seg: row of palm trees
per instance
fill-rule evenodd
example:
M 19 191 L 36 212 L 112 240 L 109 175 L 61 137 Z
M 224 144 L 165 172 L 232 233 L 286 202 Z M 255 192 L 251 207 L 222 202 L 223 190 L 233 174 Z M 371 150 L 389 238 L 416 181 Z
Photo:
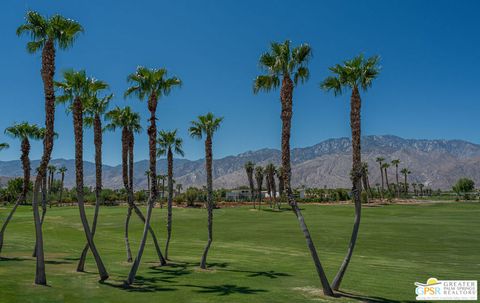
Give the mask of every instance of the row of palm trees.
M 352 133 L 352 190 L 355 207 L 354 225 L 346 256 L 331 285 L 328 281 L 309 230 L 292 191 L 291 182 L 290 135 L 293 110 L 293 91 L 298 85 L 307 81 L 309 77 L 308 61 L 311 57 L 311 48 L 307 43 L 292 48 L 289 40 L 282 43 L 272 43 L 269 51 L 261 55 L 259 63 L 265 73 L 255 78 L 253 89 L 255 94 L 261 91 L 270 91 L 280 87 L 282 133 L 281 138 L 281 159 L 283 191 L 286 199 L 297 218 L 305 238 L 325 294 L 330 296 L 339 288 L 352 256 L 360 226 L 362 178 L 364 174 L 361 159 L 361 103 L 360 90 L 367 90 L 379 73 L 379 57 L 365 58 L 361 55 L 329 68 L 333 75 L 326 78 L 320 85 L 323 90 L 332 92 L 337 96 L 347 91 L 351 92 L 350 124 Z M 27 12 L 26 23 L 18 27 L 17 34 L 30 34 L 31 41 L 27 43 L 27 50 L 32 53 L 42 50 L 42 67 L 41 74 L 44 85 L 45 101 L 45 131 L 43 139 L 44 151 L 34 186 L 33 207 L 36 235 L 36 272 L 35 283 L 45 285 L 46 281 L 41 223 L 38 208 L 38 194 L 42 179 L 45 175 L 53 147 L 54 137 L 55 101 L 66 104 L 72 113 L 74 126 L 77 199 L 82 223 L 87 242 L 84 251 L 90 249 L 94 256 L 101 280 L 108 279 L 108 273 L 96 248 L 94 240 L 99 201 L 97 198 L 93 224 L 91 228 L 85 214 L 83 195 L 83 125 L 93 125 L 95 135 L 93 140 L 101 140 L 100 110 L 85 110 L 90 102 L 107 102 L 108 95 L 99 98 L 98 93 L 109 87 L 105 82 L 87 76 L 85 71 L 68 70 L 63 75 L 63 81 L 54 82 L 56 48 L 65 49 L 71 46 L 83 29 L 77 22 L 58 15 L 47 18 L 35 12 Z M 181 85 L 181 80 L 176 77 L 168 77 L 167 70 L 138 67 L 136 71 L 128 76 L 128 81 L 131 86 L 125 91 L 124 97 L 135 96 L 141 100 L 147 100 L 147 106 L 150 113 L 149 124 L 147 131 L 149 139 L 149 169 L 152 180 L 156 180 L 157 137 L 156 112 L 159 99 L 169 94 L 172 89 Z M 192 137 L 205 140 L 205 148 L 207 187 L 208 239 L 200 264 L 200 268 L 206 268 L 207 255 L 213 239 L 212 150 L 213 135 L 221 125 L 222 119 L 209 113 L 192 122 L 189 132 Z M 127 286 L 133 283 L 142 257 L 147 236 L 151 230 L 150 225 L 153 207 L 157 196 L 157 182 L 151 182 L 143 233 L 139 247 L 126 282 Z M 132 193 L 133 159 L 133 140 L 134 126 L 122 126 L 122 154 L 124 185 Z M 96 141 L 96 166 L 100 171 L 96 176 L 101 176 L 101 144 Z M 176 140 L 173 144 L 163 146 L 168 158 L 169 146 L 175 150 Z M 96 191 L 101 190 L 101 178 L 97 178 Z M 62 93 L 55 98 L 55 86 Z M 267 178 L 273 191 L 272 178 Z M 170 194 L 172 189 L 170 180 L 169 189 Z M 112 123 L 115 118 L 109 117 Z
M 276 168 L 274 164 L 270 163 L 264 167 L 260 166 L 255 166 L 255 163 L 249 161 L 244 164 L 244 168 L 248 179 L 250 191 L 250 197 L 253 202 L 253 207 L 256 208 L 255 202 L 258 201 L 260 209 L 262 198 L 262 185 L 265 178 L 266 189 L 272 208 L 274 207 L 280 210 L 281 204 L 281 199 L 283 196 L 284 191 L 283 172 L 283 167 Z M 278 179 L 278 192 L 281 197 L 277 197 L 277 187 L 275 177 Z M 255 179 L 257 187 L 255 189 L 254 180 Z
M 42 51 L 42 65 L 41 74 L 44 85 L 45 101 L 45 127 L 27 138 L 43 139 L 44 150 L 34 185 L 33 200 L 32 205 L 34 214 L 36 238 L 36 265 L 35 284 L 46 285 L 45 263 L 44 259 L 42 225 L 38 209 L 38 190 L 46 180 L 47 167 L 50 160 L 55 137 L 54 126 L 56 103 L 65 104 L 73 119 L 75 146 L 75 174 L 78 206 L 86 240 L 77 269 L 83 271 L 88 250 L 92 251 L 101 280 L 108 279 L 108 273 L 94 242 L 100 203 L 100 194 L 102 187 L 102 133 L 104 129 L 114 130 L 118 127 L 122 127 L 122 157 L 124 186 L 128 193 L 128 210 L 126 222 L 126 238 L 128 260 L 133 261 L 128 242 L 128 222 L 133 209 L 144 223 L 144 229 L 138 250 L 126 282 L 127 286 L 133 283 L 142 257 L 148 233 L 152 233 L 161 264 L 166 264 L 150 224 L 153 207 L 157 196 L 157 182 L 151 182 L 145 218 L 133 201 L 133 155 L 134 133 L 141 130 L 139 113 L 133 113 L 129 107 L 117 108 L 105 114 L 109 102 L 114 95 L 100 95 L 109 87 L 106 83 L 86 75 L 85 71 L 68 70 L 64 72 L 62 81 L 54 81 L 55 69 L 55 56 L 57 48 L 64 50 L 72 46 L 79 34 L 83 32 L 82 26 L 77 22 L 59 15 L 45 17 L 33 11 L 26 13 L 26 22 L 17 29 L 17 35 L 28 34 L 32 40 L 27 43 L 27 50 L 31 53 Z M 147 131 L 149 138 L 149 175 L 152 180 L 156 180 L 156 160 L 157 156 L 166 154 L 169 163 L 168 176 L 169 186 L 167 236 L 166 253 L 170 242 L 172 222 L 171 216 L 173 185 L 173 152 L 182 155 L 182 141 L 176 135 L 176 131 L 171 132 L 163 131 L 157 132 L 156 119 L 156 110 L 159 99 L 169 94 L 172 89 L 181 85 L 181 80 L 176 77 L 169 77 L 166 69 L 153 69 L 139 66 L 136 71 L 128 76 L 128 81 L 131 86 L 125 92 L 124 97 L 135 96 L 142 100 L 147 100 L 148 109 L 150 113 L 149 124 Z M 192 137 L 199 138 L 205 137 L 207 180 L 208 241 L 199 266 L 205 269 L 208 251 L 212 241 L 213 221 L 212 180 L 212 143 L 213 135 L 220 126 L 222 119 L 209 113 L 204 116 L 199 116 L 197 121 L 193 121 L 189 130 Z M 95 188 L 96 200 L 92 226 L 89 225 L 84 208 L 83 177 L 83 127 L 93 127 L 95 150 L 96 184 Z M 102 128 L 102 118 L 103 114 L 109 123 Z M 21 148 L 29 151 L 29 144 L 24 143 Z M 55 97 L 55 87 L 60 94 Z M 9 146 L 1 144 L 0 150 Z

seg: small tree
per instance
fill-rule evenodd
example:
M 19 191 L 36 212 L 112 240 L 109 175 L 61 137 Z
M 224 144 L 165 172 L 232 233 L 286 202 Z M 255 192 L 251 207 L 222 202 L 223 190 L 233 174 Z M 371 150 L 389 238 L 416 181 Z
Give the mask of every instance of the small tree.
M 460 178 L 452 188 L 455 193 L 459 196 L 463 194 L 465 199 L 469 199 L 468 193 L 474 190 L 475 186 L 474 181 L 468 178 Z

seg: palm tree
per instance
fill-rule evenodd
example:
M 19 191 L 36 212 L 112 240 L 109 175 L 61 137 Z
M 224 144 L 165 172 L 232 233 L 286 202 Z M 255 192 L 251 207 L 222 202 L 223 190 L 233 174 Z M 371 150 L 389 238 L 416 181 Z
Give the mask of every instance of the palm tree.
M 106 125 L 105 129 L 114 131 L 117 128 L 122 128 L 122 174 L 124 186 L 128 194 L 127 201 L 128 205 L 127 214 L 125 225 L 125 239 L 127 251 L 127 261 L 132 263 L 132 257 L 130 247 L 128 234 L 130 217 L 133 209 L 140 220 L 145 224 L 145 218 L 143 214 L 133 201 L 133 191 L 129 189 L 133 186 L 133 150 L 134 140 L 133 133 L 141 132 L 140 119 L 139 113 L 133 113 L 130 107 L 121 108 L 117 106 L 116 108 L 110 111 L 105 115 L 105 119 L 111 122 Z M 152 227 L 150 225 L 148 230 L 152 237 L 161 266 L 167 263 L 166 262 L 161 252 L 161 250 Z
M 369 196 L 373 198 L 373 194 L 371 189 L 368 176 L 369 172 L 368 162 L 362 162 L 362 179 L 363 185 L 366 191 L 369 195 Z
M 302 214 L 294 198 L 290 183 L 291 175 L 290 150 L 290 139 L 293 98 L 294 85 L 305 82 L 309 77 L 309 71 L 307 64 L 311 56 L 311 47 L 307 44 L 303 44 L 295 48 L 291 49 L 289 40 L 282 43 L 271 42 L 270 51 L 262 54 L 259 60 L 260 65 L 266 73 L 257 77 L 254 81 L 253 92 L 257 93 L 261 90 L 270 91 L 280 86 L 281 113 L 282 127 L 282 166 L 284 170 L 284 188 L 288 202 L 299 221 L 300 227 L 304 234 L 318 274 L 322 284 L 325 295 L 329 296 L 334 295 L 332 291 L 318 256 L 317 252 Z
M 59 199 L 59 203 L 62 203 L 62 199 L 64 187 L 64 181 L 65 173 L 66 173 L 68 169 L 64 166 L 63 166 L 58 169 L 60 170 L 58 170 L 61 175 L 61 185 Z
M 254 191 L 255 193 L 253 177 L 254 169 L 255 164 L 253 162 L 249 161 L 244 164 L 244 166 L 247 176 L 248 180 L 250 189 L 250 196 L 252 201 L 253 199 L 253 207 L 256 208 L 255 204 Z
M 48 173 L 49 171 L 48 182 L 48 192 L 50 195 L 53 184 L 54 178 L 54 174 L 56 173 L 57 169 L 56 165 L 50 164 L 47 167 Z
M 101 89 L 105 89 L 109 86 L 104 82 L 87 77 L 84 70 L 79 71 L 67 70 L 63 74 L 64 78 L 63 82 L 55 82 L 55 85 L 61 90 L 63 94 L 57 97 L 57 102 L 62 103 L 69 103 L 72 111 L 75 143 L 75 165 L 76 181 L 77 201 L 79 208 L 80 216 L 88 244 L 92 252 L 96 262 L 101 281 L 108 279 L 108 274 L 101 258 L 98 252 L 94 242 L 92 231 L 89 226 L 85 211 L 84 200 L 83 159 L 83 120 L 84 108 L 93 93 Z
M 420 192 L 420 196 L 423 197 L 423 190 L 424 184 L 422 183 L 420 183 L 418 184 Z
M 98 85 L 99 80 L 92 79 L 89 83 L 91 94 L 86 102 L 84 112 L 84 125 L 88 128 L 93 128 L 94 137 L 95 155 L 95 196 L 96 200 L 92 226 L 92 237 L 96 236 L 95 235 L 101 201 L 102 181 L 102 145 L 103 141 L 102 134 L 103 130 L 102 125 L 102 119 L 108 107 L 110 101 L 113 97 L 113 93 L 100 98 L 97 94 L 99 90 L 102 86 Z M 82 251 L 79 262 L 77 266 L 77 272 L 83 272 L 84 270 L 86 257 L 89 247 L 87 242 Z
M 183 188 L 183 185 L 179 183 L 177 184 L 176 185 L 177 194 L 180 195 Z
M 163 174 L 159 174 L 158 176 L 157 174 L 157 179 L 158 185 L 159 183 L 158 181 L 161 181 L 162 183 L 162 199 L 165 198 L 165 182 L 168 176 Z M 161 201 L 160 206 L 161 204 L 161 208 L 163 208 L 163 204 Z
M 150 125 L 148 129 L 149 141 L 149 147 L 150 169 L 152 176 L 152 180 L 156 180 L 156 136 L 157 132 L 156 125 L 156 111 L 159 98 L 163 95 L 165 96 L 169 94 L 172 88 L 181 85 L 181 80 L 176 77 L 167 78 L 167 69 L 149 69 L 145 67 L 138 67 L 135 73 L 129 75 L 127 79 L 132 85 L 125 93 L 125 97 L 132 95 L 136 95 L 141 101 L 148 97 L 148 109 L 150 112 Z M 138 252 L 126 282 L 129 286 L 133 283 L 142 257 L 150 224 L 151 215 L 157 195 L 157 187 L 156 182 L 152 182 L 144 229 Z
M 21 160 L 23 168 L 23 183 L 22 192 L 2 225 L 0 232 L 0 254 L 2 249 L 5 230 L 19 205 L 26 202 L 26 197 L 29 189 L 30 181 L 30 171 L 31 171 L 29 154 L 30 150 L 30 140 L 38 140 L 42 138 L 41 130 L 37 125 L 25 122 L 18 124 L 16 123 L 5 129 L 5 134 L 13 138 L 21 140 Z
M 262 199 L 262 187 L 264 176 L 264 171 L 263 167 L 259 166 L 255 167 L 255 177 L 257 185 L 257 197 L 259 204 L 259 208 L 260 210 Z
M 381 199 L 383 199 L 384 185 L 384 179 L 383 174 L 384 176 L 383 170 L 384 172 L 382 165 L 383 165 L 383 161 L 385 161 L 385 158 L 381 157 L 377 157 L 376 160 L 377 163 L 379 163 L 379 166 L 381 174 Z
M 197 121 L 192 121 L 189 130 L 190 136 L 194 138 L 201 139 L 205 136 L 205 154 L 206 164 L 207 186 L 207 201 L 208 223 L 208 240 L 203 253 L 200 264 L 200 268 L 206 269 L 206 262 L 209 249 L 212 242 L 213 234 L 213 192 L 212 163 L 212 141 L 214 133 L 218 130 L 223 119 L 223 117 L 216 117 L 210 112 L 205 115 L 199 116 Z
M 267 180 L 269 184 L 269 192 L 270 200 L 278 207 L 277 203 L 276 194 L 276 185 L 275 180 L 276 168 L 273 163 L 269 163 L 265 168 L 266 176 L 267 176 Z
M 279 167 L 276 172 L 277 178 L 278 178 L 279 190 L 280 197 L 284 196 L 283 195 L 284 189 L 284 182 L 283 178 L 284 172 L 283 167 Z M 279 206 L 280 208 L 280 205 Z
M 401 161 L 399 159 L 395 159 L 391 161 L 391 164 L 395 166 L 396 180 L 396 188 L 397 198 L 399 197 L 400 193 L 399 176 L 399 165 Z
M 417 187 L 416 189 L 417 184 L 415 183 L 411 183 L 412 187 L 413 187 L 414 195 L 417 196 Z
M 409 168 L 404 168 L 400 171 L 404 176 L 404 190 L 405 194 L 408 194 L 408 186 L 407 177 L 411 172 L 407 169 Z
M 34 217 L 37 247 L 38 252 L 36 265 L 35 284 L 46 285 L 46 279 L 43 246 L 43 238 L 38 210 L 38 202 L 37 198 L 38 191 L 41 185 L 42 178 L 45 174 L 53 150 L 54 132 L 55 100 L 54 89 L 55 59 L 56 46 L 64 50 L 72 46 L 74 41 L 83 30 L 82 26 L 73 20 L 57 15 L 47 18 L 34 11 L 29 11 L 26 15 L 26 22 L 17 28 L 17 35 L 29 34 L 31 41 L 27 43 L 27 51 L 33 54 L 40 50 L 42 51 L 42 63 L 41 74 L 44 86 L 45 102 L 45 132 L 43 153 L 34 187 L 34 196 L 32 205 Z
M 147 178 L 147 189 L 149 192 L 150 188 L 150 180 L 151 182 L 150 177 L 151 175 L 149 170 L 147 170 L 145 171 L 145 175 Z
M 172 214 L 173 192 L 173 153 L 174 153 L 183 157 L 184 156 L 184 152 L 182 148 L 183 140 L 177 136 L 177 130 L 171 131 L 165 131 L 163 130 L 158 133 L 157 145 L 158 144 L 157 156 L 167 156 L 168 170 L 168 191 L 167 214 L 167 236 L 165 250 L 165 257 L 168 261 L 168 253 L 169 243 L 171 238 L 172 226 Z
M 387 170 L 390 166 L 390 164 L 388 163 L 383 163 L 382 166 L 383 171 L 384 169 L 385 180 L 387 189 L 390 191 L 390 185 L 388 179 L 388 174 Z
M 338 290 L 351 258 L 357 237 L 360 222 L 361 212 L 361 179 L 362 173 L 361 150 L 361 99 L 359 91 L 361 88 L 364 92 L 371 86 L 373 81 L 379 74 L 379 66 L 378 68 L 379 56 L 374 56 L 366 60 L 363 55 L 359 55 L 350 60 L 343 62 L 343 64 L 338 64 L 330 68 L 334 76 L 327 77 L 321 84 L 322 89 L 329 91 L 332 90 L 335 95 L 339 95 L 346 89 L 351 91 L 351 96 L 350 101 L 351 105 L 350 118 L 350 123 L 352 135 L 352 186 L 353 196 L 355 204 L 355 215 L 353 231 L 346 257 L 332 283 L 332 289 Z

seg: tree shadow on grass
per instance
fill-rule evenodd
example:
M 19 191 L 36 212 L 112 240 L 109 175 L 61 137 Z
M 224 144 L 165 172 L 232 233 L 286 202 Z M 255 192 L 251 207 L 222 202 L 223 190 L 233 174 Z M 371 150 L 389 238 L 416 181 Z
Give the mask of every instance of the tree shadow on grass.
M 32 260 L 31 258 L 17 257 L 0 257 L 0 262 L 15 261 L 25 261 Z
M 49 260 L 45 261 L 45 264 L 57 265 L 66 264 L 71 264 L 74 262 L 68 261 L 60 261 L 52 260 Z
M 368 296 L 356 294 L 354 294 L 346 292 L 337 292 L 336 295 L 337 297 L 341 297 L 353 299 L 369 303 L 410 303 L 417 302 L 419 301 L 407 300 L 395 300 L 381 297 L 373 296 Z
M 227 270 L 231 272 L 246 273 L 248 274 L 247 277 L 264 277 L 272 279 L 275 279 L 281 277 L 287 277 L 292 276 L 291 274 L 273 271 L 274 270 L 266 271 L 256 271 L 238 270 Z
M 103 285 L 123 290 L 129 292 L 146 292 L 144 293 L 153 292 L 175 291 L 178 289 L 167 287 L 162 287 L 155 284 L 163 279 L 153 278 L 148 278 L 141 276 L 137 276 L 133 285 L 128 285 L 123 281 L 105 281 L 99 282 Z
M 259 289 L 253 289 L 249 287 L 233 285 L 234 284 L 225 284 L 221 285 L 208 286 L 186 285 L 182 286 L 197 288 L 196 292 L 200 293 L 209 294 L 216 294 L 219 296 L 225 296 L 233 294 L 241 294 L 248 295 L 255 294 L 263 292 L 267 292 L 267 290 Z

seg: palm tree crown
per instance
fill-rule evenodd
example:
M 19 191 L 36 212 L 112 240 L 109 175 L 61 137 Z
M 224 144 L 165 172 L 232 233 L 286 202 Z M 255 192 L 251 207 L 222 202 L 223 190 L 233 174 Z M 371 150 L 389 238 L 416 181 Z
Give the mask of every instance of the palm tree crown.
M 82 102 L 86 105 L 93 99 L 98 91 L 104 89 L 108 88 L 108 84 L 100 80 L 93 78 L 87 77 L 85 70 L 77 71 L 70 69 L 63 72 L 64 82 L 55 82 L 56 87 L 62 90 L 63 94 L 56 98 L 56 102 L 63 104 L 69 102 L 73 102 L 75 98 L 80 98 Z
M 118 127 L 122 127 L 127 129 L 132 132 L 139 133 L 142 129 L 140 122 L 141 119 L 139 114 L 132 111 L 130 107 L 128 106 L 121 108 L 117 106 L 117 107 L 110 111 L 105 114 L 105 120 L 110 121 L 105 127 L 105 129 L 110 130 L 114 130 Z
M 181 138 L 177 137 L 177 130 L 169 131 L 160 130 L 158 134 L 157 145 L 158 143 L 157 156 L 159 156 L 166 155 L 170 149 L 171 150 L 175 152 L 175 153 L 179 155 L 184 156 L 184 152 L 182 148 L 183 141 Z
M 57 14 L 47 18 L 34 11 L 29 11 L 26 15 L 26 22 L 17 28 L 16 32 L 18 36 L 25 34 L 30 34 L 31 41 L 27 43 L 27 51 L 30 53 L 34 53 L 43 48 L 43 47 L 47 41 L 51 41 L 57 44 L 60 49 L 66 49 L 70 47 L 78 36 L 78 34 L 83 32 L 82 26 L 77 22 Z
M 61 166 L 58 170 L 58 173 L 62 174 L 66 173 L 67 169 L 68 170 L 65 166 Z
M 17 138 L 23 140 L 23 139 L 27 139 L 38 140 L 43 138 L 44 133 L 44 129 L 39 127 L 35 124 L 30 124 L 26 122 L 23 122 L 18 124 L 16 123 L 13 125 L 5 129 L 5 133 L 13 138 Z
M 9 148 L 9 144 L 7 143 L 0 143 L 0 151 L 5 149 Z
M 175 77 L 168 78 L 167 71 L 165 68 L 157 69 L 151 69 L 141 66 L 137 68 L 136 72 L 129 75 L 127 80 L 132 86 L 127 89 L 124 95 L 126 97 L 132 95 L 136 95 L 141 101 L 152 95 L 156 96 L 157 98 L 163 95 L 168 95 L 174 86 L 180 86 L 182 83 L 180 79 L 174 76 Z
M 253 89 L 255 94 L 261 90 L 269 91 L 280 86 L 280 77 L 290 77 L 292 73 L 295 86 L 299 82 L 304 83 L 309 77 L 309 69 L 305 66 L 311 56 L 311 47 L 307 44 L 303 44 L 292 49 L 291 49 L 289 40 L 287 40 L 283 43 L 272 42 L 270 52 L 266 52 L 260 56 L 259 65 L 264 69 L 267 74 L 258 76 L 254 81 Z
M 219 128 L 222 121 L 223 121 L 223 117 L 215 117 L 213 113 L 210 112 L 205 115 L 198 116 L 198 121 L 191 121 L 191 127 L 189 128 L 189 132 L 191 137 L 201 139 L 203 135 L 209 136 L 211 137 L 215 131 Z
M 102 116 L 106 111 L 109 105 L 110 100 L 113 98 L 113 94 L 110 94 L 101 98 L 100 99 L 95 92 L 87 101 L 85 105 L 84 119 L 84 123 L 86 127 L 91 127 L 94 123 L 95 116 Z
M 374 56 L 367 59 L 366 60 L 362 54 L 350 60 L 344 61 L 343 65 L 339 64 L 329 68 L 336 76 L 329 76 L 320 84 L 321 88 L 327 91 L 333 91 L 335 96 L 342 94 L 344 88 L 356 89 L 361 88 L 366 91 L 371 86 L 373 81 L 378 75 L 380 71 L 380 67 L 378 65 L 380 57 L 378 56 Z

